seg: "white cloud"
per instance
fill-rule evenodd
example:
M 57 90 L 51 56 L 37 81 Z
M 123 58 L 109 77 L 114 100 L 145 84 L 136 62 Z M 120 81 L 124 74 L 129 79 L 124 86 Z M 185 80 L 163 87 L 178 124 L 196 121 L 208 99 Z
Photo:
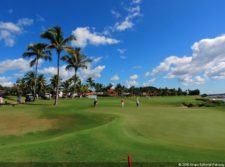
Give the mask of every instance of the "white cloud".
M 13 78 L 17 77 L 20 77 L 24 75 L 24 72 L 27 72 L 31 70 L 30 64 L 30 60 L 26 60 L 22 58 L 17 58 L 19 59 L 9 59 L 1 61 L 0 62 L 0 74 L 3 74 L 10 71 L 16 72 L 12 75 Z M 13 84 L 14 83 L 10 80 L 13 79 L 10 77 L 0 77 L 0 85 L 7 86 L 12 86 Z
M 115 29 L 119 31 L 124 31 L 124 30 L 132 28 L 134 25 L 132 21 L 127 17 L 126 16 L 125 20 L 124 20 L 121 22 L 117 22 L 115 25 Z
M 139 83 L 135 80 L 128 80 L 126 81 L 127 85 L 128 89 L 129 88 L 133 86 L 137 86 Z
M 0 85 L 3 86 L 9 87 L 13 86 L 13 84 L 10 80 L 10 78 L 6 77 L 0 77 Z
M 80 69 L 77 74 L 80 78 L 83 81 L 89 78 L 90 77 L 94 79 L 101 77 L 101 73 L 105 68 L 104 64 L 103 66 L 98 66 L 93 68 L 91 64 L 88 64 L 87 69 Z M 72 70 L 67 70 L 65 69 L 66 65 L 64 65 L 60 67 L 60 77 L 64 80 L 71 78 L 74 74 L 74 71 Z M 57 73 L 57 68 L 55 67 L 47 67 L 45 68 L 41 69 L 37 72 L 47 75 L 56 75 Z
M 137 6 L 128 8 L 128 10 L 130 13 L 127 17 L 127 19 L 132 19 L 141 15 L 140 11 L 141 13 L 141 9 L 139 5 Z
M 20 18 L 17 23 L 10 22 L 6 22 L 0 21 L 0 41 L 2 41 L 4 42 L 6 46 L 11 47 L 15 45 L 15 41 L 16 37 L 22 33 L 25 26 L 29 26 L 33 24 L 33 20 L 28 18 Z
M 62 65 L 64 66 L 61 66 L 59 70 L 60 76 L 63 80 L 69 79 L 70 78 L 74 75 L 74 71 L 71 71 L 65 70 L 66 65 Z M 37 71 L 42 74 L 50 75 L 52 76 L 57 74 L 57 68 L 55 67 L 46 67 Z
M 141 3 L 142 0 L 133 0 L 132 2 L 136 4 Z
M 102 57 L 98 57 L 94 58 L 91 58 L 93 63 L 95 63 L 95 64 L 99 62 L 104 58 Z
M 120 59 L 125 59 L 128 58 L 124 55 L 123 54 L 128 50 L 121 48 L 117 49 L 117 50 L 120 54 Z
M 120 41 L 115 39 L 104 36 L 99 34 L 95 32 L 91 32 L 89 27 L 77 27 L 72 33 L 76 38 L 78 40 L 73 41 L 72 44 L 73 45 L 77 47 L 82 47 L 82 48 L 89 44 L 94 45 L 110 45 L 119 43 Z
M 127 57 L 123 55 L 120 55 L 120 59 L 126 59 Z
M 128 8 L 125 8 L 125 9 L 128 13 L 123 19 L 115 23 L 112 29 L 114 31 L 124 31 L 128 29 L 130 29 L 134 27 L 135 19 L 136 18 L 140 16 L 141 16 L 141 9 L 140 4 L 141 0 L 133 0 L 130 4 Z
M 168 71 L 171 67 L 173 65 L 178 65 L 182 66 L 186 64 L 191 62 L 192 60 L 192 58 L 190 57 L 184 57 L 180 58 L 175 56 L 171 56 L 167 58 L 162 62 L 161 62 L 159 66 L 152 71 L 152 74 L 155 75 L 163 71 Z
M 90 64 L 87 69 L 81 69 L 78 74 L 81 79 L 84 80 L 85 80 L 91 77 L 92 78 L 94 79 L 99 78 L 101 77 L 101 73 L 105 68 L 107 66 L 103 65 L 100 65 L 96 67 L 92 68 L 92 67 Z
M 110 80 L 112 81 L 116 81 L 120 80 L 120 78 L 117 74 L 113 76 L 112 76 Z
M 149 71 L 145 73 L 145 75 L 146 77 L 151 76 L 151 71 L 150 73 Z
M 129 77 L 131 80 L 137 80 L 138 79 L 138 75 L 136 74 L 132 75 Z
M 184 76 L 179 77 L 179 80 L 185 85 L 194 84 L 198 85 L 203 84 L 205 83 L 206 79 L 200 76 L 198 76 L 192 77 L 188 75 L 184 75 Z
M 111 10 L 111 13 L 114 17 L 119 18 L 121 17 L 121 14 L 118 12 L 114 10 Z
M 18 20 L 17 25 L 21 27 L 25 26 L 29 26 L 33 24 L 33 19 L 26 18 L 22 18 Z
M 225 62 L 219 62 L 217 65 L 217 66 L 212 67 L 211 70 L 206 72 L 206 76 L 211 77 L 214 79 L 225 79 Z
M 225 79 L 225 35 L 222 35 L 215 38 L 207 39 L 203 39 L 193 44 L 192 49 L 193 52 L 191 56 L 187 57 L 183 57 L 171 56 L 167 58 L 162 62 L 161 62 L 159 66 L 152 70 L 152 75 L 156 75 L 162 72 L 166 73 L 166 78 L 177 78 L 185 84 L 202 84 L 206 82 L 208 78 L 217 79 Z
M 143 86 L 150 86 L 151 85 L 155 82 L 156 78 L 153 78 L 149 80 L 148 81 L 143 83 Z
M 124 54 L 126 51 L 126 49 L 120 48 L 116 50 L 121 54 Z
M 2 22 L 1 20 L 0 25 L 0 30 L 3 30 L 8 31 L 14 33 L 20 33 L 22 31 L 21 27 L 18 26 L 18 25 L 11 22 Z
M 14 46 L 15 42 L 15 37 L 13 36 L 12 35 L 9 31 L 4 30 L 0 30 L 0 41 L 3 40 L 5 44 L 5 45 L 10 47 Z
M 57 73 L 57 68 L 55 67 L 48 67 L 38 70 L 38 73 L 49 75 L 56 75 Z M 62 67 L 65 68 L 65 66 Z M 60 72 L 61 72 L 61 71 L 60 70 Z
M 15 73 L 14 72 L 13 77 L 18 78 L 22 78 L 24 76 L 24 72 L 18 72 L 20 73 Z
M 19 59 L 10 59 L 2 61 L 0 61 L 0 73 L 4 73 L 4 72 L 16 70 L 18 71 L 25 72 L 30 70 L 30 61 L 28 60 L 26 60 L 22 58 L 17 58 Z

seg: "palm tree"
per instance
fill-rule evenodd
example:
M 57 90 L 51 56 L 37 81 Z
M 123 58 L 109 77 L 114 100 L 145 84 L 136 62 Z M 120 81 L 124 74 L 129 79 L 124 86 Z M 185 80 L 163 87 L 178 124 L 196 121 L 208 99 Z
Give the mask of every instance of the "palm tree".
M 31 60 L 30 65 L 31 67 L 36 66 L 35 69 L 35 81 L 34 90 L 33 95 L 34 93 L 34 98 L 36 98 L 36 94 L 37 80 L 37 73 L 39 61 L 41 59 L 45 60 L 49 60 L 50 62 L 51 58 L 51 54 L 50 52 L 47 48 L 46 49 L 47 45 L 42 43 L 37 43 L 39 44 L 32 44 L 28 45 L 27 49 L 28 51 L 23 53 L 23 57 L 35 57 L 33 58 L 35 59 Z
M 62 60 L 66 62 L 67 63 L 66 70 L 74 69 L 74 74 L 75 72 L 74 79 L 74 93 L 75 93 L 77 77 L 77 72 L 79 68 L 86 69 L 87 69 L 87 63 L 90 63 L 91 61 L 91 59 L 88 59 L 86 55 L 82 54 L 81 54 L 80 50 L 82 49 L 78 48 L 67 48 L 65 49 L 69 54 L 70 55 L 66 55 L 62 57 Z
M 69 80 L 65 80 L 61 85 L 63 89 L 63 91 L 66 95 L 66 97 L 67 97 L 71 87 L 72 79 L 67 79 Z
M 70 47 L 66 45 L 73 40 L 75 40 L 75 37 L 72 35 L 66 38 L 64 38 L 63 33 L 61 29 L 61 27 L 57 26 L 54 27 L 50 28 L 46 31 L 41 34 L 41 38 L 43 38 L 49 40 L 50 44 L 49 42 L 48 48 L 54 49 L 56 51 L 57 55 L 57 73 L 58 79 L 60 78 L 59 69 L 60 64 L 60 60 L 61 54 L 64 49 Z M 56 87 L 56 96 L 54 105 L 57 105 L 58 101 L 59 86 L 59 82 L 58 80 Z
M 80 91 L 82 94 L 89 92 L 88 91 L 89 86 L 86 84 L 82 85 L 81 84 Z
M 95 83 L 95 84 L 94 88 L 95 86 L 95 91 L 98 92 L 104 91 L 103 90 L 104 87 L 103 84 L 99 83 Z
M 127 91 L 127 89 L 124 85 L 118 84 L 117 84 L 114 90 L 115 90 L 116 93 L 120 96 L 122 96 L 123 93 Z M 130 91 L 131 93 L 133 92 L 131 91 Z
M 37 78 L 37 90 L 39 95 L 45 93 L 46 83 L 46 79 L 43 74 L 41 76 L 40 74 Z
M 62 79 L 57 77 L 59 76 L 58 75 L 54 75 L 54 77 L 53 75 L 51 79 L 50 77 L 50 85 L 52 88 L 55 95 L 55 100 L 56 98 L 58 93 L 57 90 L 60 85 Z
M 20 78 L 22 79 L 17 79 L 15 86 L 16 90 L 16 94 L 18 95 L 19 94 L 25 95 L 27 92 L 26 93 L 27 89 L 27 85 L 26 82 L 24 78 Z
M 75 80 L 77 81 L 75 82 L 74 83 L 73 88 L 73 92 L 77 92 L 78 97 L 79 96 L 81 92 L 82 82 L 81 84 L 81 79 L 77 76 Z M 74 96 L 72 97 L 75 97 L 75 93 Z M 72 77 L 74 78 L 74 76 Z M 75 79 L 73 79 L 73 80 L 74 80 Z
M 95 82 L 94 81 L 90 76 L 87 80 L 87 82 L 91 90 L 95 85 Z
M 34 93 L 35 91 L 36 77 L 35 72 L 31 71 L 29 72 L 28 72 L 25 74 L 23 79 L 25 80 L 26 87 L 27 93 L 33 92 L 32 93 L 34 97 L 35 95 Z

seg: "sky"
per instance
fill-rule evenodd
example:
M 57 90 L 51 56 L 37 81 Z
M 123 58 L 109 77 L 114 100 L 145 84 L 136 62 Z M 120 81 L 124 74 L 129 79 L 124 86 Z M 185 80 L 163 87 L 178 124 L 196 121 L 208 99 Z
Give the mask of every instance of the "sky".
M 74 35 L 77 40 L 70 43 L 72 47 L 80 47 L 83 53 L 93 60 L 92 63 L 88 64 L 88 68 L 79 70 L 78 76 L 84 81 L 90 76 L 97 82 L 105 84 L 111 83 L 115 85 L 120 82 L 128 87 L 133 86 L 148 86 L 189 89 L 200 89 L 202 93 L 225 93 L 225 0 L 155 0 L 109 0 L 105 1 L 101 0 L 24 0 L 1 0 L 0 11 L 0 85 L 7 86 L 12 86 L 16 79 L 23 76 L 27 72 L 34 69 L 29 67 L 30 59 L 23 59 L 22 54 L 26 51 L 28 44 L 42 42 L 46 43 L 49 42 L 40 38 L 40 34 L 49 28 L 57 25 L 61 27 L 65 36 Z M 52 75 L 56 74 L 56 56 L 53 51 L 53 62 L 41 62 L 39 68 L 38 72 L 45 75 L 49 79 Z M 65 63 L 60 61 L 60 74 L 63 79 L 67 79 L 73 75 L 73 71 L 65 71 Z

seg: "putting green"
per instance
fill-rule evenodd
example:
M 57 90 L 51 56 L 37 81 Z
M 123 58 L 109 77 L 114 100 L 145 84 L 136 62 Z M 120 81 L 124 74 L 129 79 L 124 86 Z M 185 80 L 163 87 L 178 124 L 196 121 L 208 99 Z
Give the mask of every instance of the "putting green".
M 34 103 L 18 105 L 14 107 L 10 106 L 0 106 L 0 162 L 104 162 L 126 162 L 128 152 L 132 155 L 133 162 L 225 162 L 225 116 L 224 107 L 216 107 L 186 108 L 181 105 L 182 102 L 197 102 L 194 97 L 154 97 L 152 98 L 140 98 L 141 104 L 139 108 L 135 107 L 135 98 L 125 98 L 125 108 L 120 107 L 120 98 L 98 98 L 98 107 L 94 108 L 92 106 L 93 101 L 89 99 L 64 99 L 59 101 L 59 106 L 53 107 L 53 101 L 38 100 Z

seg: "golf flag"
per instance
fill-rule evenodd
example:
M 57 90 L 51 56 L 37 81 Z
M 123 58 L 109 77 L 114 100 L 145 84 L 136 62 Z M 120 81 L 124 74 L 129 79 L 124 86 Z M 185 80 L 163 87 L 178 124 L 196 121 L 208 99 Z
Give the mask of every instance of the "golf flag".
M 128 167 L 132 167 L 132 162 L 130 154 L 128 154 Z

